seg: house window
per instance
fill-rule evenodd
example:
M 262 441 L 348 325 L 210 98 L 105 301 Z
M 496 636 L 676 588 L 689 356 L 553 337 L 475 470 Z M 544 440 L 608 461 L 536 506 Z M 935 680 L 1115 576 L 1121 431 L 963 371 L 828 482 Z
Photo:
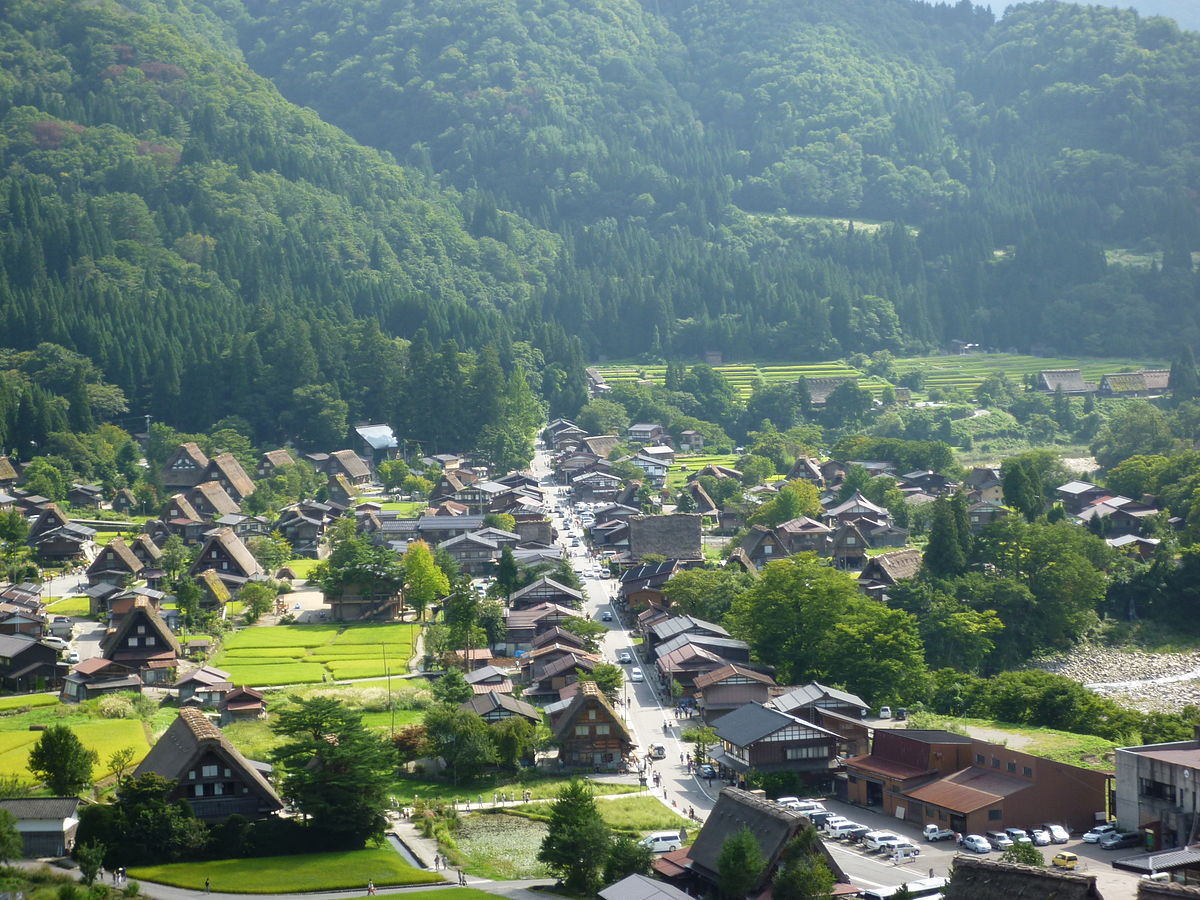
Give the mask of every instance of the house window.
M 1001 809 L 992 809 L 988 811 L 988 819 L 991 821 L 996 821 L 1001 820 L 1003 815 Z
M 588 710 L 586 717 L 589 721 L 595 720 L 596 716 L 596 710 Z
M 224 776 L 227 777 L 231 777 L 232 773 L 230 768 L 225 768 L 224 771 Z
M 192 770 L 188 772 L 188 780 L 195 780 L 196 776 L 195 770 Z
M 992 768 L 1000 768 L 1000 759 L 993 757 L 992 760 Z
M 856 542 L 856 537 L 852 535 L 847 535 L 845 541 L 846 546 L 855 546 Z
M 826 747 L 822 745 L 805 745 L 807 746 L 791 747 L 785 748 L 785 759 L 792 760 L 812 759 L 825 758 L 829 755 Z
M 576 725 L 575 728 L 575 736 L 587 736 L 589 732 L 588 725 Z
M 218 773 L 218 767 L 215 765 L 206 765 L 202 767 L 202 777 L 215 777 Z
M 1014 762 L 1009 762 L 1007 765 L 1008 772 L 1015 773 L 1017 769 L 1017 764 Z
M 155 645 L 155 638 L 152 636 L 147 636 L 145 640 L 145 646 L 151 647 Z
M 608 735 L 610 731 L 610 726 L 606 724 L 598 724 L 595 729 L 595 734 L 599 736 L 602 735 Z
M 140 634 L 145 634 L 145 625 L 138 625 L 137 628 L 137 632 L 140 636 Z
M 132 648 L 139 646 L 139 638 L 130 636 L 128 639 L 128 646 Z
M 219 782 L 213 785 L 215 795 L 220 795 L 224 794 L 224 784 Z
M 1026 777 L 1033 777 L 1033 769 L 1026 765 L 1023 769 L 1023 775 Z
M 982 754 L 976 754 L 975 760 L 977 764 L 982 765 L 986 764 L 985 756 Z

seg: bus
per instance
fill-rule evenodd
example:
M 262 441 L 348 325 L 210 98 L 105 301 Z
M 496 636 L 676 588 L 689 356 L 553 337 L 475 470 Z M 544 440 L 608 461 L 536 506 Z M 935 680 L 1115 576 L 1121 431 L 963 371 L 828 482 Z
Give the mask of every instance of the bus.
M 911 896 L 923 900 L 938 900 L 943 897 L 942 890 L 949 885 L 949 880 L 944 877 L 932 877 L 907 882 L 906 886 Z M 875 888 L 863 892 L 861 896 L 864 900 L 887 900 L 900 891 L 901 886 Z

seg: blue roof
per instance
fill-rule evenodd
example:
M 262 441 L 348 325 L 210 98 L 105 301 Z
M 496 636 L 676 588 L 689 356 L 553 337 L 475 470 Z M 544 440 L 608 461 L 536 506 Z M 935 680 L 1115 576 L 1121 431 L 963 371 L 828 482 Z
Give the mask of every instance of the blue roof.
M 398 446 L 398 442 L 391 427 L 387 425 L 369 425 L 356 427 L 357 434 L 375 450 L 391 449 Z

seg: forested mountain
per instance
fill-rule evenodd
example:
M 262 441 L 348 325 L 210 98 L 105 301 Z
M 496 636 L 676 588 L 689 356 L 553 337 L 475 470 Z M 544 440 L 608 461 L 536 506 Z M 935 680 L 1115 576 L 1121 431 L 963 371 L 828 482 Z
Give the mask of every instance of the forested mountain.
M 984 8 L 898 0 L 214 0 L 210 3 L 0 0 L 0 269 L 0 344 L 26 352 L 47 341 L 84 355 L 96 368 L 70 382 L 119 388 L 130 407 L 194 429 L 239 414 L 263 436 L 289 437 L 331 402 L 352 418 L 385 418 L 428 430 L 440 402 L 410 365 L 408 340 L 420 340 L 420 358 L 445 361 L 442 391 L 492 367 L 478 352 L 493 345 L 506 379 L 519 367 L 554 412 L 572 413 L 583 399 L 580 367 L 585 357 L 634 355 L 823 358 L 876 349 L 924 351 L 955 337 L 1026 350 L 1165 355 L 1200 338 L 1191 251 L 1198 250 L 1200 36 L 1128 11 L 1039 1 L 1014 7 L 998 22 Z M 0 416 L 11 417 L 37 384 L 17 364 L 0 381 Z
M 508 214 L 493 214 L 494 236 L 473 232 L 459 196 L 359 145 L 318 117 L 283 100 L 270 84 L 238 62 L 211 21 L 192 39 L 116 5 L 14 0 L 2 4 L 0 100 L 0 343 L 22 349 L 50 341 L 86 355 L 132 401 L 133 409 L 188 427 L 203 427 L 228 414 L 244 416 L 263 434 L 293 434 L 328 404 L 346 404 L 344 415 L 407 421 L 399 393 L 382 390 L 380 370 L 386 364 L 391 385 L 404 374 L 405 351 L 379 332 L 410 336 L 423 329 L 434 347 L 451 338 L 471 345 L 502 344 L 511 365 L 511 325 L 522 320 L 561 251 L 559 239 Z M 0 369 L 0 417 L 15 418 L 33 383 L 16 367 Z M 582 361 L 560 332 L 548 326 L 528 330 L 550 357 L 573 369 Z
M 1172 18 L 1182 27 L 1194 30 L 1200 30 L 1200 6 L 1192 0 L 1092 0 L 1092 4 L 1120 8 L 1134 8 L 1141 16 L 1163 16 Z M 985 4 L 999 17 L 1009 8 L 1018 4 L 1009 0 L 994 0 Z
M 581 5 L 558 0 L 301 0 L 244 0 L 220 5 L 253 66 L 359 138 L 565 237 L 565 261 L 550 277 L 545 313 L 583 336 L 592 355 L 691 354 L 701 351 L 814 357 L 877 347 L 932 348 L 953 336 L 993 345 L 1081 352 L 1159 351 L 1200 336 L 1193 313 L 1196 285 L 1186 251 L 1198 249 L 1194 185 L 1200 127 L 1192 99 L 1200 74 L 1200 37 L 1129 11 L 1044 2 L 1014 6 L 1001 21 L 970 3 L 932 6 L 912 0 L 612 0 Z M 878 219 L 910 226 L 855 231 L 811 217 Z M 1104 249 L 1138 249 L 1140 269 L 1108 264 Z

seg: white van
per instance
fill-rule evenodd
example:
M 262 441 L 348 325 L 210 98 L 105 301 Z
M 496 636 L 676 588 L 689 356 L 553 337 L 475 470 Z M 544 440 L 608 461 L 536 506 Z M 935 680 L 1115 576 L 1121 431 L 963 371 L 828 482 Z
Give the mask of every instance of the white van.
M 818 827 L 818 831 L 824 834 L 829 835 L 835 827 L 845 824 L 852 824 L 848 819 L 842 816 L 834 815 L 826 818 Z
M 890 831 L 872 831 L 863 836 L 863 844 L 866 849 L 870 851 L 878 851 L 884 844 L 901 840 L 900 836 Z
M 825 822 L 826 827 L 825 831 L 827 836 L 833 839 L 840 839 L 850 832 L 862 826 L 855 823 L 844 819 L 831 825 L 829 821 Z
M 682 842 L 678 831 L 659 831 L 651 834 L 642 839 L 639 844 L 650 849 L 654 852 L 667 852 L 680 849 Z

